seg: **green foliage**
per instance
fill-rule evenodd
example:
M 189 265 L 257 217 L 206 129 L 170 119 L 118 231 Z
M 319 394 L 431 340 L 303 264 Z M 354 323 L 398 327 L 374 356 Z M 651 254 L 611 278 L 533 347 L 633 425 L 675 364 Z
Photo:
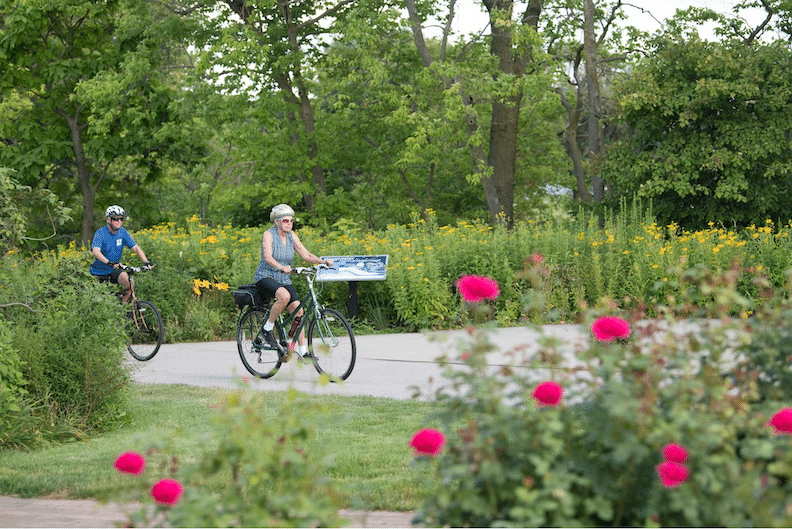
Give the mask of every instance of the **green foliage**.
M 762 526 L 785 527 L 792 521 L 788 507 L 792 437 L 776 434 L 767 424 L 772 415 L 792 402 L 791 386 L 780 384 L 782 375 L 777 370 L 785 359 L 776 359 L 777 341 L 773 331 L 791 325 L 788 310 L 776 311 L 770 321 L 727 318 L 736 294 L 733 284 L 716 277 L 702 278 L 689 293 L 694 297 L 715 292 L 712 308 L 725 318 L 686 321 L 674 310 L 666 310 L 664 319 L 633 324 L 633 336 L 625 341 L 590 343 L 584 351 L 575 351 L 580 363 L 571 368 L 566 351 L 540 330 L 540 351 L 514 351 L 512 365 L 494 369 L 486 364 L 486 354 L 494 349 L 485 330 L 480 330 L 460 349 L 461 357 L 446 357 L 445 383 L 436 394 L 446 411 L 440 413 L 446 425 L 447 445 L 443 454 L 425 464 L 439 487 L 422 512 L 421 522 L 433 526 L 472 527 L 581 526 Z M 654 468 L 662 461 L 661 449 L 671 442 L 687 448 L 689 476 L 679 487 L 664 487 Z M 562 384 L 565 390 L 561 405 L 541 407 L 534 401 L 533 390 L 544 377 Z M 767 304 L 787 307 L 788 290 Z
M 785 42 L 746 45 L 743 41 L 707 42 L 694 37 L 684 38 L 659 37 L 653 41 L 653 53 L 637 66 L 634 73 L 618 85 L 619 122 L 630 127 L 632 132 L 609 149 L 601 168 L 603 176 L 612 184 L 614 201 L 633 194 L 652 199 L 655 213 L 662 224 L 675 222 L 688 229 L 702 229 L 709 223 L 744 226 L 770 219 L 785 219 L 792 204 L 787 176 L 792 168 L 792 158 L 787 147 L 791 114 L 789 76 L 792 66 L 792 56 Z
M 331 463 L 320 443 L 316 443 L 318 421 L 327 410 L 308 401 L 294 389 L 287 391 L 281 412 L 273 416 L 264 410 L 265 401 L 259 391 L 231 393 L 213 415 L 210 432 L 205 444 L 203 455 L 197 463 L 178 468 L 177 460 L 166 458 L 162 474 L 157 479 L 169 477 L 165 472 L 180 478 L 185 490 L 183 499 L 172 508 L 159 507 L 152 518 L 149 508 L 144 508 L 131 520 L 134 525 L 152 526 L 151 522 L 161 515 L 172 527 L 332 527 L 338 525 L 339 498 L 326 474 Z
M 24 242 L 31 239 L 28 233 L 28 227 L 31 222 L 31 213 L 34 207 L 42 208 L 50 222 L 49 228 L 53 230 L 70 220 L 71 209 L 65 207 L 49 189 L 41 189 L 34 192 L 29 186 L 21 185 L 16 179 L 11 177 L 12 170 L 0 166 L 0 213 L 0 252 L 5 252 L 18 247 Z M 44 239 L 49 239 L 57 233 L 51 233 Z
M 53 419 L 83 430 L 105 429 L 115 424 L 124 416 L 124 389 L 129 379 L 124 362 L 126 337 L 122 323 L 123 310 L 117 299 L 109 294 L 107 288 L 91 278 L 80 260 L 60 260 L 51 255 L 41 255 L 38 260 L 19 262 L 6 273 L 27 278 L 11 290 L 25 300 L 25 305 L 11 306 L 14 310 L 6 313 L 6 320 L 10 333 L 10 347 L 17 352 L 22 362 L 25 387 L 31 401 L 45 407 Z M 25 285 L 34 277 L 35 285 Z
M 179 17 L 165 7 L 145 2 L 95 2 L 83 0 L 46 0 L 21 3 L 5 0 L 0 3 L 3 38 L 0 42 L 0 97 L 11 104 L 0 106 L 3 126 L 0 130 L 0 163 L 19 172 L 21 183 L 39 188 L 43 182 L 72 206 L 82 206 L 81 238 L 87 245 L 93 220 L 94 200 L 121 179 L 124 183 L 112 190 L 113 198 L 130 192 L 134 197 L 134 186 L 145 177 L 157 177 L 161 167 L 161 154 L 174 140 L 172 135 L 160 134 L 160 127 L 171 120 L 169 105 L 173 94 L 165 74 L 183 57 L 171 40 L 186 17 Z M 187 153 L 184 144 L 167 155 Z

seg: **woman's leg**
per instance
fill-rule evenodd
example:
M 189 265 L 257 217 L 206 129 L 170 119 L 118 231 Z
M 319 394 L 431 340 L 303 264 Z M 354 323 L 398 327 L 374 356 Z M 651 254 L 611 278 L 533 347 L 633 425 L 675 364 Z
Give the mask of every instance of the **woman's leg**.
M 291 299 L 291 293 L 284 287 L 279 287 L 275 293 L 275 302 L 270 311 L 270 315 L 268 321 L 273 324 L 277 318 L 283 311 L 289 303 Z

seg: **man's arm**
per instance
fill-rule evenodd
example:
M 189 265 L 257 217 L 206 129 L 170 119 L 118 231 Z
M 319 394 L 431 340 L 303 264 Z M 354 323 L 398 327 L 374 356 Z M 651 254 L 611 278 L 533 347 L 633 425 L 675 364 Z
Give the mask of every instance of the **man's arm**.
M 145 254 L 139 245 L 135 245 L 132 249 L 138 256 L 141 260 L 143 262 L 150 267 L 151 267 L 149 262 Z

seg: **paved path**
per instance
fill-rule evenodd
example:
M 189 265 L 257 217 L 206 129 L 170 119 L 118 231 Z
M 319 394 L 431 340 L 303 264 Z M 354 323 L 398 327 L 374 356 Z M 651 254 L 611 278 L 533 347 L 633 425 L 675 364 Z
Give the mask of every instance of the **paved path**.
M 252 386 L 263 391 L 280 391 L 292 387 L 311 394 L 363 395 L 399 399 L 411 399 L 419 387 L 424 399 L 437 383 L 441 372 L 436 360 L 442 353 L 454 358 L 459 357 L 458 342 L 471 339 L 466 330 L 435 333 L 428 335 L 417 333 L 357 336 L 357 361 L 353 372 L 345 384 L 318 385 L 318 375 L 312 366 L 293 361 L 283 366 L 273 378 L 265 380 L 248 377 Z M 235 342 L 165 344 L 152 360 L 145 362 L 130 361 L 134 367 L 133 377 L 137 382 L 152 384 L 183 384 L 204 387 L 237 388 L 242 377 L 248 376 L 238 355 Z M 102 505 L 91 500 L 35 499 L 0 497 L 0 527 L 117 527 L 126 520 L 125 508 L 115 504 Z M 489 334 L 498 351 L 488 354 L 488 363 L 495 366 L 513 363 L 510 352 L 532 354 L 540 349 L 538 331 L 520 327 L 493 330 Z M 341 515 L 350 521 L 349 527 L 409 527 L 413 513 L 342 511 Z M 576 362 L 575 351 L 587 342 L 587 336 L 578 325 L 554 325 L 543 327 L 543 334 L 561 339 L 566 363 L 570 365 Z M 539 370 L 536 375 L 539 380 L 547 375 Z
M 182 384 L 206 387 L 238 387 L 241 377 L 247 377 L 256 388 L 267 391 L 280 391 L 292 387 L 310 394 L 362 395 L 400 399 L 412 399 L 417 387 L 426 393 L 439 378 L 441 371 L 436 360 L 443 353 L 457 359 L 460 353 L 456 347 L 460 340 L 470 340 L 467 330 L 437 332 L 431 334 L 413 333 L 356 336 L 357 361 L 353 372 L 345 383 L 319 386 L 317 373 L 311 365 L 306 365 L 294 360 L 284 365 L 274 377 L 264 380 L 249 376 L 239 357 L 235 341 L 197 343 L 165 344 L 154 358 L 146 363 L 130 360 L 134 368 L 134 379 L 140 383 L 163 384 Z M 493 365 L 509 364 L 513 361 L 507 353 L 518 350 L 529 354 L 539 349 L 537 331 L 524 327 L 493 329 L 489 334 L 498 351 L 488 354 L 488 362 Z M 542 327 L 543 334 L 559 338 L 565 344 L 562 349 L 568 365 L 576 363 L 575 350 L 586 343 L 587 337 L 578 325 L 553 325 Z
M 100 504 L 92 500 L 36 499 L 23 499 L 4 496 L 0 496 L 0 528 L 82 528 L 105 527 L 125 527 L 130 511 L 124 507 L 114 503 Z M 413 514 L 396 512 L 343 510 L 338 513 L 349 522 L 346 526 L 354 528 L 365 527 L 379 528 L 388 527 L 410 527 Z

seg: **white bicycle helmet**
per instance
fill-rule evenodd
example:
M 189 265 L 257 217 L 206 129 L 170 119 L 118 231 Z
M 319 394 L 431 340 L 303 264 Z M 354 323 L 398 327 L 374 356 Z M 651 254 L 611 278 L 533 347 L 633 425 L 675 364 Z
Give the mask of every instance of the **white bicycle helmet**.
M 118 216 L 125 217 L 126 215 L 124 210 L 121 206 L 115 205 L 110 205 L 106 210 L 106 217 Z
M 273 221 L 277 219 L 280 219 L 286 216 L 290 216 L 294 217 L 295 213 L 293 209 L 287 204 L 280 204 L 273 207 L 270 214 L 270 220 Z

